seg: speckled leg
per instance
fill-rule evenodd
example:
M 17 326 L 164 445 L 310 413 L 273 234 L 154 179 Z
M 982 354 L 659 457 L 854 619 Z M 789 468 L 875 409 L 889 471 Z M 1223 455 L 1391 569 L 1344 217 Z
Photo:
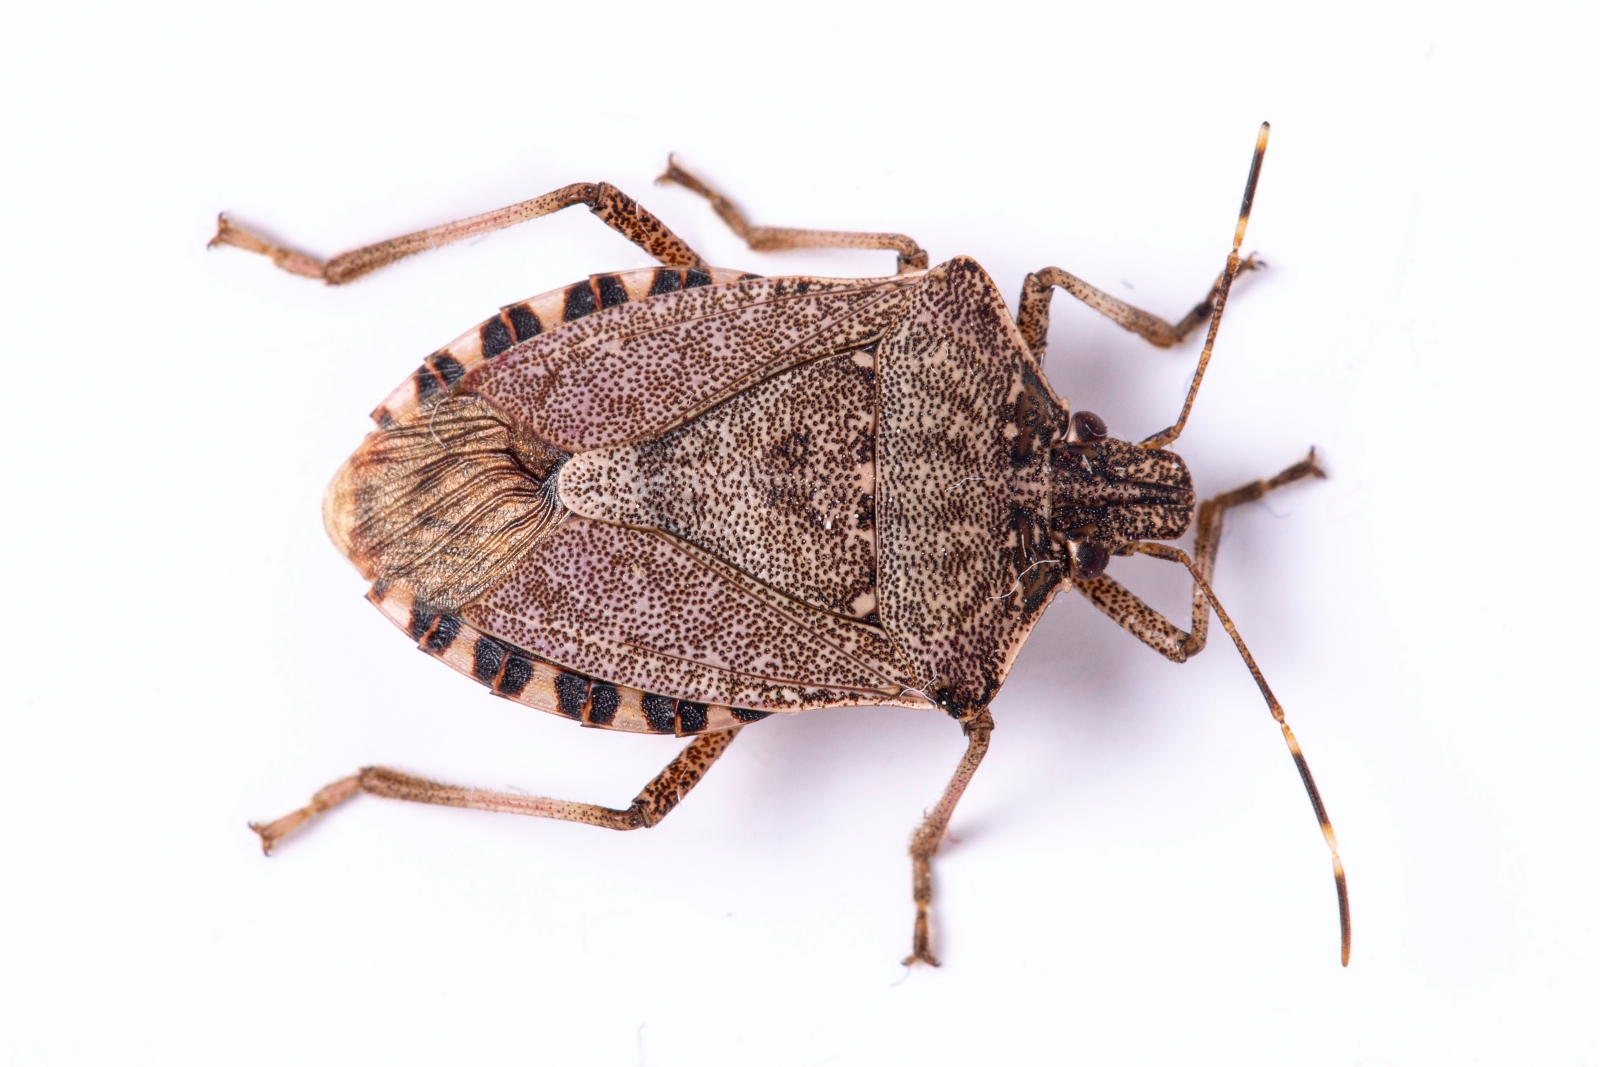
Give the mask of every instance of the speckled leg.
M 1191 630 L 1185 633 L 1109 576 L 1103 576 L 1076 584 L 1079 591 L 1097 607 L 1139 639 L 1174 662 L 1182 663 L 1205 648 L 1211 607 L 1203 586 L 1198 581 L 1193 585 Z M 1194 561 L 1204 582 L 1211 582 L 1226 512 L 1231 508 L 1260 499 L 1270 491 L 1309 477 L 1324 478 L 1313 448 L 1306 458 L 1268 479 L 1259 479 L 1201 503 L 1197 510 Z
M 1049 326 L 1051 301 L 1055 287 L 1060 287 L 1122 327 L 1139 335 L 1157 347 L 1169 348 L 1184 341 L 1197 327 L 1210 319 L 1223 286 L 1225 273 L 1219 276 L 1204 298 L 1175 324 L 1126 303 L 1057 267 L 1047 267 L 1025 277 L 1016 318 L 1019 329 L 1030 348 L 1039 359 L 1044 357 Z M 1266 267 L 1252 254 L 1239 263 L 1238 273 Z
M 208 246 L 229 245 L 269 257 L 281 269 L 333 285 L 342 284 L 414 254 L 492 232 L 578 204 L 586 205 L 596 216 L 666 266 L 704 267 L 699 256 L 654 216 L 621 191 L 606 183 L 577 183 L 536 198 L 498 210 L 346 252 L 325 261 L 279 246 L 233 224 L 225 214 L 218 217 L 218 232 Z
M 623 831 L 655 826 L 689 793 L 740 732 L 738 728 L 700 735 L 684 749 L 638 795 L 627 809 L 613 809 L 597 805 L 452 786 L 382 767 L 369 767 L 318 792 L 309 805 L 268 824 L 249 824 L 260 837 L 264 853 L 309 820 L 362 792 L 394 799 L 572 821 Z
M 1239 273 L 1260 266 L 1253 254 L 1241 260 L 1239 253 L 1246 231 L 1271 129 L 1265 122 L 1260 126 L 1230 251 L 1224 268 L 1207 297 L 1174 326 L 1123 302 L 1056 268 L 1048 268 L 1026 278 L 1017 316 L 1018 326 L 1034 354 L 1043 360 L 1048 328 L 1048 307 L 1053 288 L 1058 284 L 1103 314 L 1162 348 L 1178 343 L 1202 321 L 1209 319 L 1208 333 L 1179 416 L 1171 426 L 1138 442 L 1142 448 L 1165 449 L 1181 435 L 1206 372 L 1231 286 Z
M 987 750 L 994 721 L 985 707 L 961 724 L 969 742 L 968 748 L 937 805 L 929 811 L 913 836 L 910 847 L 913 866 L 913 897 L 916 908 L 912 954 L 904 960 L 903 964 L 924 963 L 934 966 L 939 965 L 930 948 L 929 911 L 932 899 L 931 860 L 938 850 L 954 810 Z
M 897 256 L 897 273 L 926 269 L 929 263 L 928 255 L 912 238 L 899 234 L 797 229 L 752 226 L 735 204 L 685 170 L 669 157 L 667 170 L 657 179 L 658 184 L 677 184 L 697 193 L 709 201 L 716 212 L 752 251 L 768 252 L 817 247 L 896 251 Z

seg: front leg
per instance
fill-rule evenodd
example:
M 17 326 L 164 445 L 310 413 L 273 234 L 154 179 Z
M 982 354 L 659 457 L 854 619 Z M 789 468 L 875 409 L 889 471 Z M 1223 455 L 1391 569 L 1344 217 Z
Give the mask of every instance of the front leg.
M 1159 348 L 1170 348 L 1182 342 L 1200 325 L 1207 322 L 1212 315 L 1224 283 L 1224 276 L 1220 275 L 1202 300 L 1177 322 L 1172 323 L 1123 301 L 1057 267 L 1047 267 L 1025 276 L 1016 321 L 1025 340 L 1037 358 L 1044 358 L 1050 319 L 1051 300 L 1056 286 L 1061 288 L 1124 328 L 1137 334 Z M 1239 263 L 1238 273 L 1266 268 L 1253 253 Z
M 1048 268 L 1026 279 L 1017 317 L 1018 327 L 1035 355 L 1042 361 L 1047 337 L 1049 300 L 1054 286 L 1058 284 L 1109 318 L 1162 348 L 1177 344 L 1202 321 L 1209 319 L 1208 333 L 1179 416 L 1172 425 L 1138 443 L 1142 449 L 1165 449 L 1182 434 L 1210 360 L 1231 285 L 1239 273 L 1258 266 L 1253 255 L 1242 260 L 1239 251 L 1245 234 L 1268 140 L 1270 125 L 1264 122 L 1259 130 L 1233 240 L 1224 268 L 1207 297 L 1175 325 L 1127 304 L 1057 268 Z
M 1078 591 L 1130 633 L 1174 662 L 1182 663 L 1205 648 L 1211 609 L 1204 587 L 1198 579 L 1192 589 L 1191 629 L 1186 633 L 1108 575 L 1076 583 Z M 1211 582 L 1226 512 L 1233 507 L 1258 500 L 1271 491 L 1309 477 L 1322 478 L 1326 476 L 1318 465 L 1314 448 L 1305 458 L 1268 479 L 1259 479 L 1200 503 L 1197 511 L 1194 562 L 1203 583 Z

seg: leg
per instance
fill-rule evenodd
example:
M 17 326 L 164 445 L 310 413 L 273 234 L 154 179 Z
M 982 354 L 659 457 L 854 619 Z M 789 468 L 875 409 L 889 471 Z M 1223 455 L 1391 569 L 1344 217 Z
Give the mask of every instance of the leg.
M 1025 277 L 1016 319 L 1018 326 L 1031 350 L 1042 360 L 1044 356 L 1049 325 L 1051 299 L 1056 286 L 1061 288 L 1124 328 L 1139 335 L 1157 347 L 1168 348 L 1183 342 L 1196 327 L 1209 319 L 1214 311 L 1223 282 L 1223 274 L 1219 276 L 1205 297 L 1175 324 L 1128 304 L 1056 267 L 1048 267 Z M 1252 254 L 1240 262 L 1239 273 L 1267 266 Z
M 572 821 L 619 830 L 629 830 L 656 825 L 689 793 L 740 731 L 735 729 L 701 735 L 683 749 L 626 809 L 451 786 L 381 767 L 369 767 L 318 792 L 308 806 L 266 825 L 250 824 L 260 837 L 265 853 L 307 821 L 362 792 L 394 799 Z
M 1101 610 L 1142 641 L 1175 662 L 1182 663 L 1205 648 L 1211 608 L 1205 589 L 1212 578 L 1225 515 L 1230 508 L 1260 499 L 1273 490 L 1308 477 L 1324 478 L 1313 449 L 1306 458 L 1269 479 L 1259 479 L 1201 503 L 1197 511 L 1194 563 L 1198 574 L 1192 593 L 1191 630 L 1186 634 L 1109 576 L 1104 575 L 1076 585 L 1080 592 Z
M 674 183 L 689 189 L 707 199 L 720 217 L 754 251 L 765 252 L 814 247 L 824 247 L 895 251 L 897 255 L 897 273 L 928 268 L 928 254 L 911 238 L 898 234 L 794 229 L 751 226 L 742 213 L 732 202 L 680 167 L 670 156 L 667 170 L 657 179 L 658 183 Z
M 1048 267 L 1025 278 L 1015 322 L 1029 347 L 1040 360 L 1044 358 L 1049 322 L 1049 310 L 1054 288 L 1058 286 L 1128 330 L 1159 347 L 1168 348 L 1182 342 L 1200 323 L 1210 320 L 1212 324 L 1188 398 L 1178 423 L 1162 433 L 1171 435 L 1152 445 L 1162 434 L 1141 443 L 1148 447 L 1163 447 L 1179 436 L 1210 355 L 1222 309 L 1236 274 L 1266 266 L 1252 254 L 1241 261 L 1238 254 L 1247 223 L 1267 139 L 1268 125 L 1262 124 L 1231 251 L 1225 267 L 1204 299 L 1174 324 L 1128 304 L 1058 268 Z
M 577 183 L 516 205 L 347 252 L 325 261 L 274 245 L 259 236 L 234 226 L 225 215 L 219 215 L 218 231 L 209 246 L 230 245 L 270 257 L 277 266 L 292 273 L 322 280 L 331 285 L 343 284 L 413 254 L 492 232 L 578 204 L 584 204 L 600 219 L 666 266 L 701 267 L 705 265 L 696 253 L 649 212 L 608 183 Z
M 968 748 L 939 802 L 927 815 L 913 836 L 910 848 L 913 865 L 913 896 L 916 907 L 912 954 L 903 961 L 907 965 L 918 962 L 938 966 L 938 960 L 931 954 L 928 915 L 932 899 L 931 859 L 937 852 L 954 810 L 987 750 L 993 726 L 992 717 L 985 707 L 961 725 L 968 739 Z

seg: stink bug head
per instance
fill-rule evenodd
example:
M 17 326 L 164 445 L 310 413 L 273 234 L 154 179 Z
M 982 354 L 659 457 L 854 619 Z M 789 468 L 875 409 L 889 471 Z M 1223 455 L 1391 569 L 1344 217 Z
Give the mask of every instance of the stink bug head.
M 1106 436 L 1071 439 L 1054 453 L 1051 471 L 1051 539 L 1061 556 L 1071 560 L 1073 578 L 1080 581 L 1099 577 L 1112 555 L 1123 554 L 1132 542 L 1174 540 L 1184 535 L 1192 520 L 1196 499 L 1188 468 L 1178 454 L 1165 450 L 1146 449 Z M 1085 415 L 1099 423 L 1092 414 L 1079 411 L 1075 423 Z

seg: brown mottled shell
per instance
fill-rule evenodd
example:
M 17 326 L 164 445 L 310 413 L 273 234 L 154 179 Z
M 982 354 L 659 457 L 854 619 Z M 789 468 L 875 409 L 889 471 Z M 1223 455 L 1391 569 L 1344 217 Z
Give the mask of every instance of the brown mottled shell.
M 599 727 L 681 733 L 727 728 L 771 712 L 859 704 L 941 707 L 955 715 L 988 703 L 1063 574 L 1049 554 L 1049 445 L 1064 415 L 988 276 L 972 261 L 960 258 L 928 271 L 875 280 L 765 279 L 729 271 L 668 268 L 599 276 L 510 307 L 433 355 L 373 413 L 378 426 L 336 476 L 325 501 L 324 520 L 334 541 L 373 584 L 372 600 L 425 649 L 504 696 Z

